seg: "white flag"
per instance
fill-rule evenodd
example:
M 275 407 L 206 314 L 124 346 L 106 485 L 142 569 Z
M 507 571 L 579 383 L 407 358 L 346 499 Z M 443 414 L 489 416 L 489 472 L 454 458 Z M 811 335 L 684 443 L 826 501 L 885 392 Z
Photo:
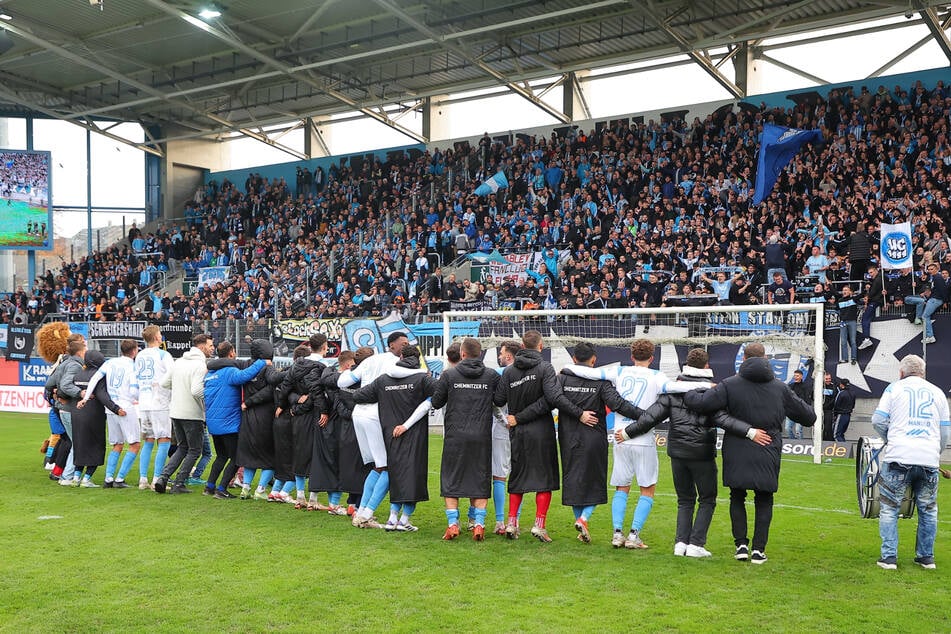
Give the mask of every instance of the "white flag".
M 883 269 L 902 269 L 912 267 L 912 254 L 913 250 L 910 221 L 898 224 L 881 224 L 881 265 Z

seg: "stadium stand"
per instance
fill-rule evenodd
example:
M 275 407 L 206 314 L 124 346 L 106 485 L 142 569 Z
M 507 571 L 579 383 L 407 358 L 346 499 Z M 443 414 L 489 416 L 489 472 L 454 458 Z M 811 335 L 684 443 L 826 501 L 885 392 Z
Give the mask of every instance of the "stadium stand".
M 140 244 L 113 246 L 38 280 L 34 297 L 17 292 L 1 314 L 5 323 L 23 315 L 33 323 L 54 312 L 78 319 L 127 319 L 135 315 L 134 303 L 145 299 L 149 316 L 185 320 L 250 319 L 379 315 L 398 309 L 407 320 L 446 308 L 450 300 L 481 300 L 490 308 L 505 300 L 519 300 L 519 307 L 602 307 L 657 306 L 697 296 L 733 303 L 769 301 L 767 270 L 778 264 L 798 287 L 797 302 L 820 296 L 834 302 L 837 283 L 863 283 L 864 263 L 878 260 L 878 223 L 915 219 L 915 268 L 932 261 L 951 268 L 946 224 L 951 216 L 947 193 L 951 159 L 948 137 L 949 92 L 941 81 L 929 89 L 918 82 L 908 86 L 832 90 L 784 110 L 741 103 L 688 122 L 676 117 L 639 125 L 626 119 L 589 132 L 564 127 L 547 138 L 516 134 L 501 142 L 486 135 L 476 147 L 463 143 L 386 162 L 332 165 L 327 174 L 300 174 L 293 188 L 282 179 L 269 182 L 251 173 L 243 184 L 210 182 L 185 208 L 185 222 L 137 239 Z M 805 148 L 787 168 L 771 194 L 757 207 L 750 203 L 761 125 L 767 122 L 823 130 L 825 145 Z M 539 251 L 541 263 L 522 284 L 492 285 L 442 275 L 467 255 Z M 178 261 L 188 277 L 211 265 L 230 265 L 232 277 L 186 294 L 151 293 L 153 275 Z M 911 288 L 909 270 L 886 280 L 886 294 L 898 305 Z M 510 186 L 486 197 L 475 196 L 474 189 L 501 169 Z M 814 246 L 829 259 L 824 282 L 805 266 Z M 861 222 L 867 227 L 869 252 L 862 255 L 853 238 Z M 769 254 L 771 235 L 778 246 Z

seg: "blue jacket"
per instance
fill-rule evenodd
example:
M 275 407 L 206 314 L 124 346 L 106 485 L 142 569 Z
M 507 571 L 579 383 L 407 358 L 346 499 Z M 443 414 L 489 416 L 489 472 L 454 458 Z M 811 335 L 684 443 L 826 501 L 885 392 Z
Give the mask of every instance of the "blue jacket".
M 238 434 L 241 420 L 242 386 L 252 380 L 265 365 L 265 360 L 258 360 L 245 369 L 239 369 L 234 359 L 217 359 L 208 361 L 208 371 L 204 379 L 204 395 L 206 422 L 210 435 Z

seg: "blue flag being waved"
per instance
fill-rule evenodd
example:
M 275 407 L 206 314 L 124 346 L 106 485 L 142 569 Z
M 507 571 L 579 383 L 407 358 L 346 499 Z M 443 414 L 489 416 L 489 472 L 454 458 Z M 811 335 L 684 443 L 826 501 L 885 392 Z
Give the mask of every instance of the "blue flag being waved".
M 508 187 L 508 182 L 505 175 L 501 170 L 488 179 L 475 189 L 474 193 L 479 196 L 486 196 L 490 194 L 495 193 L 500 189 Z
M 753 200 L 754 205 L 760 204 L 771 192 L 782 170 L 798 153 L 803 145 L 807 143 L 818 143 L 822 141 L 821 131 L 817 129 L 809 130 L 796 129 L 765 123 L 760 148 Z

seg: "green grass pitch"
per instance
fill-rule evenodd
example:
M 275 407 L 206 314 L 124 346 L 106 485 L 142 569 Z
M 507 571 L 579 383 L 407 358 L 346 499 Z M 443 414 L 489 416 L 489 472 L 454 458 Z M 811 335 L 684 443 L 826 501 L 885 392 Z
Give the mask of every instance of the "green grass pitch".
M 642 534 L 651 548 L 640 552 L 610 548 L 610 507 L 599 507 L 591 522 L 594 544 L 577 542 L 570 511 L 556 493 L 548 523 L 555 543 L 544 545 L 526 535 L 514 543 L 493 535 L 476 544 L 465 534 L 453 543 L 440 541 L 446 521 L 438 494 L 439 438 L 433 437 L 430 465 L 430 502 L 420 504 L 415 518 L 418 534 L 394 534 L 352 528 L 346 519 L 294 510 L 291 506 L 239 500 L 222 501 L 199 495 L 160 496 L 149 491 L 61 488 L 46 478 L 38 448 L 48 431 L 44 416 L 0 414 L 0 632 L 180 632 L 358 631 L 415 632 L 864 632 L 891 629 L 904 632 L 951 632 L 947 586 L 951 577 L 950 516 L 940 517 L 935 571 L 924 571 L 913 564 L 915 520 L 901 522 L 899 571 L 883 571 L 876 566 L 879 543 L 876 521 L 861 519 L 856 511 L 854 469 L 850 460 L 817 465 L 800 458 L 785 460 L 765 566 L 743 564 L 733 561 L 726 495 L 723 488 L 707 546 L 716 556 L 705 561 L 672 556 L 675 505 L 667 457 L 662 455 L 656 505 Z M 523 524 L 530 523 L 535 501 L 527 495 Z M 939 507 L 951 501 L 948 484 L 942 480 Z

